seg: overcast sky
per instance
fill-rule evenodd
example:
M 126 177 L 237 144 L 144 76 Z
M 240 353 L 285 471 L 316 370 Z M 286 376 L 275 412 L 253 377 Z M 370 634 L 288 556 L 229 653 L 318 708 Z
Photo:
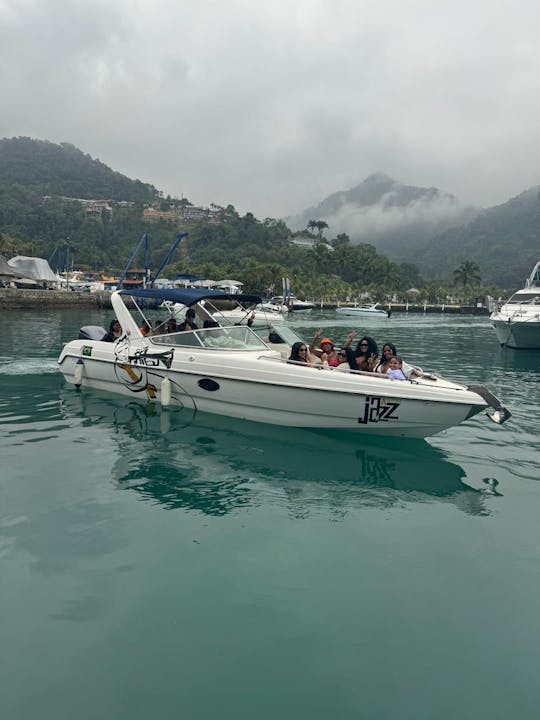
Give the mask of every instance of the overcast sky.
M 0 137 L 23 135 L 58 142 L 69 142 L 121 172 L 198 204 L 232 203 L 238 211 L 276 217 L 297 213 L 333 192 L 350 188 L 377 170 L 408 184 L 439 187 L 464 201 L 486 206 L 502 202 L 540 181 L 540 3 L 536 0 L 272 0 L 0 0 Z

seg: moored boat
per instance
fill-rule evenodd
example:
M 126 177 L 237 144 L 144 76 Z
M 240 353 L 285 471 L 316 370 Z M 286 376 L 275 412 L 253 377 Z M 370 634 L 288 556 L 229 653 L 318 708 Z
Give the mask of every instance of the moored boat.
M 201 306 L 206 312 L 205 318 L 213 320 L 222 326 L 235 325 L 248 325 L 255 328 L 267 328 L 271 322 L 283 322 L 288 314 L 287 309 L 263 303 L 258 296 L 250 296 L 234 292 L 224 303 L 218 298 L 208 297 L 201 300 Z M 167 308 L 176 320 L 183 320 L 188 307 L 181 303 L 173 303 L 165 301 L 162 306 Z
M 390 317 L 391 311 L 378 307 L 378 303 L 354 307 L 342 306 L 336 308 L 336 312 L 348 316 L 377 316 Z
M 306 301 L 300 300 L 295 295 L 290 295 L 284 299 L 284 296 L 274 296 L 268 301 L 264 303 L 264 307 L 276 307 L 289 312 L 299 312 L 311 310 L 316 306 L 314 304 Z
M 139 328 L 151 311 L 144 308 L 146 303 L 154 307 L 166 300 L 196 309 L 198 323 L 205 318 L 204 300 L 226 300 L 230 296 L 214 291 L 134 289 L 115 291 L 110 299 L 123 333 L 115 343 L 82 338 L 65 344 L 58 361 L 65 379 L 79 387 L 95 388 L 173 406 L 266 423 L 287 426 L 332 429 L 411 437 L 426 437 L 458 424 L 484 410 L 492 409 L 491 418 L 500 424 L 510 416 L 508 410 L 483 386 L 468 386 L 435 376 L 427 376 L 410 381 L 393 381 L 387 377 L 353 371 L 343 372 L 287 362 L 273 343 L 280 330 L 275 326 L 272 333 L 255 332 L 248 326 L 210 327 L 187 331 L 144 336 Z M 293 338 L 291 327 L 286 327 L 289 345 Z M 137 321 L 132 308 L 143 317 Z
M 515 293 L 497 310 L 491 314 L 490 319 L 500 344 L 513 349 L 540 349 L 540 260 L 534 267 L 523 288 Z

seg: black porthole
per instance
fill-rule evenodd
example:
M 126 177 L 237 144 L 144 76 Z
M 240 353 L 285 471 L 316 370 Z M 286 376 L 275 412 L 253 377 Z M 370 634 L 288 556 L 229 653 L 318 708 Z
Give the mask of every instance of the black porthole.
M 216 391 L 221 387 L 215 380 L 208 378 L 204 378 L 198 381 L 198 385 L 203 389 L 209 391 Z

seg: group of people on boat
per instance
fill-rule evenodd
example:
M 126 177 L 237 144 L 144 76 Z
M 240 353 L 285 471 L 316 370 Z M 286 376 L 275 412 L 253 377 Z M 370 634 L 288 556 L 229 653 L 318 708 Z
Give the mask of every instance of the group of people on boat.
M 357 341 L 355 349 L 352 345 L 357 333 L 353 331 L 348 334 L 342 347 L 338 348 L 329 337 L 321 337 L 323 331 L 317 330 L 309 344 L 299 341 L 292 345 L 288 362 L 307 366 L 333 369 L 340 372 L 349 372 L 353 371 L 398 380 L 404 380 L 423 376 L 422 370 L 407 363 L 398 355 L 396 346 L 391 342 L 384 343 L 380 356 L 376 341 L 372 337 L 364 335 Z M 172 317 L 161 322 L 156 322 L 154 328 L 146 318 L 140 329 L 143 336 L 198 330 L 195 312 L 192 308 L 188 308 L 183 322 L 179 323 Z M 101 339 L 107 342 L 114 342 L 122 336 L 122 329 L 119 320 L 115 319 L 110 322 L 109 330 Z M 204 320 L 203 329 L 220 326 L 215 320 Z M 272 332 L 268 339 L 272 341 Z
M 144 319 L 139 329 L 142 335 L 146 337 L 152 335 L 160 335 L 185 331 L 197 330 L 198 326 L 195 321 L 195 313 L 193 309 L 189 308 L 186 313 L 184 321 L 178 324 L 173 316 L 163 321 L 156 321 L 153 327 L 149 319 Z M 109 342 L 114 342 L 120 338 L 122 334 L 122 329 L 118 319 L 113 319 L 110 323 L 108 332 L 102 337 L 102 341 Z
M 380 377 L 387 377 L 397 380 L 404 380 L 423 376 L 422 370 L 404 362 L 401 356 L 397 354 L 396 346 L 390 342 L 384 343 L 380 357 L 377 343 L 372 337 L 364 335 L 358 341 L 354 349 L 350 346 L 358 333 L 350 332 L 341 348 L 337 348 L 333 341 L 327 337 L 320 339 L 322 331 L 318 330 L 309 344 L 297 342 L 292 346 L 289 362 L 297 364 L 332 368 L 341 372 L 349 372 L 353 371 L 365 373 Z

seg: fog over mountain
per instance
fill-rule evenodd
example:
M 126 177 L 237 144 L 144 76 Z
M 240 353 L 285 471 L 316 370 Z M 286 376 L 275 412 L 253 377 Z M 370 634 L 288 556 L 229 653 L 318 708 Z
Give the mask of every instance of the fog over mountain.
M 417 263 L 427 277 L 448 277 L 448 271 L 464 260 L 471 260 L 478 263 L 483 279 L 502 287 L 517 289 L 522 286 L 536 262 L 540 259 L 540 186 L 535 186 L 510 199 L 506 202 L 480 212 L 476 218 L 468 224 L 450 229 L 427 241 L 417 259 Z
M 316 206 L 308 208 L 298 215 L 286 218 L 287 225 L 296 231 L 305 228 L 310 220 L 325 220 L 329 226 L 326 236 L 334 237 L 340 233 L 347 233 L 353 243 L 370 243 L 393 260 L 398 262 L 411 260 L 411 254 L 424 246 L 427 240 L 451 228 L 460 226 L 473 220 L 481 210 L 463 203 L 454 196 L 433 187 L 426 188 L 403 184 L 379 172 L 368 177 L 360 184 L 346 191 L 337 192 L 329 196 Z

